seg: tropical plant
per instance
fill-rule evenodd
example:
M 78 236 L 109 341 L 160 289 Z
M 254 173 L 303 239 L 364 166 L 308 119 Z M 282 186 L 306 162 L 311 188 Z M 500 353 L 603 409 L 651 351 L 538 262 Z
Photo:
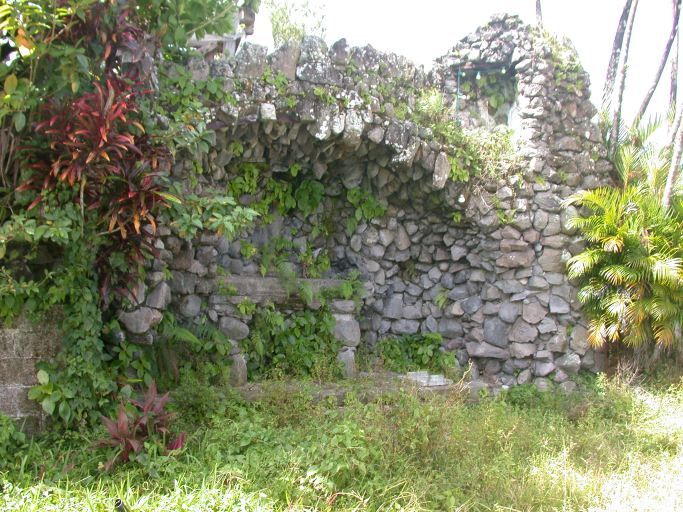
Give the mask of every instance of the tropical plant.
M 170 397 L 168 393 L 161 395 L 157 392 L 156 383 L 153 381 L 141 400 L 129 399 L 127 404 L 120 404 L 115 421 L 102 415 L 102 422 L 111 438 L 99 442 L 99 446 L 107 446 L 117 448 L 116 453 L 104 465 L 104 470 L 109 470 L 117 462 L 128 462 L 134 455 L 146 450 L 146 444 L 150 439 L 160 443 L 159 436 L 166 436 L 171 434 L 168 425 L 173 416 L 165 409 Z M 181 449 L 185 442 L 186 434 L 183 432 L 166 444 L 166 451 L 172 451 Z M 128 412 L 129 408 L 132 412 Z
M 589 342 L 596 347 L 608 342 L 621 342 L 635 347 L 653 339 L 659 345 L 671 345 L 676 339 L 676 334 L 683 322 L 683 246 L 681 236 L 683 225 L 683 211 L 678 203 L 667 210 L 645 184 L 627 186 L 624 190 L 605 188 L 575 193 L 564 204 L 588 208 L 592 213 L 585 217 L 575 217 L 569 220 L 570 226 L 578 228 L 589 245 L 587 249 L 569 260 L 567 267 L 569 277 L 579 281 L 580 288 L 578 296 L 590 318 Z

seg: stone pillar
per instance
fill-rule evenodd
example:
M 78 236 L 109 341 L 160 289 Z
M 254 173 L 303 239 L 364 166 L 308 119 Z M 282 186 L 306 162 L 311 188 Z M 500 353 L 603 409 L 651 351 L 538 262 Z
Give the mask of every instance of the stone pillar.
M 355 303 L 350 300 L 340 300 L 331 302 L 331 310 L 335 319 L 335 328 L 334 332 L 335 338 L 343 344 L 338 355 L 337 360 L 342 364 L 344 377 L 349 378 L 355 378 L 357 375 L 357 370 L 355 362 L 355 351 L 360 342 L 360 327 L 358 322 L 354 316 L 355 308 Z

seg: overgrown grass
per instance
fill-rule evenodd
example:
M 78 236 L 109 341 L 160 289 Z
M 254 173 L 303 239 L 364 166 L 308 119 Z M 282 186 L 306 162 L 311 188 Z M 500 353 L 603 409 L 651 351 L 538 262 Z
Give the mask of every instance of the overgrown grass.
M 176 456 L 152 458 L 146 465 L 119 466 L 113 473 L 101 473 L 98 467 L 111 453 L 91 447 L 98 434 L 44 437 L 23 450 L 0 477 L 0 508 L 4 511 L 113 511 L 116 498 L 122 499 L 131 512 L 158 511 L 380 510 L 385 511 L 452 510 L 682 510 L 683 502 L 683 382 L 667 388 L 630 387 L 601 377 L 584 385 L 585 391 L 577 395 L 540 394 L 530 387 L 518 387 L 501 396 L 470 404 L 459 393 L 425 399 L 407 391 L 387 395 L 366 405 L 350 395 L 342 408 L 335 401 L 315 403 L 308 395 L 288 392 L 274 384 L 263 401 L 249 405 L 220 390 L 195 394 L 185 385 L 179 420 L 190 433 L 188 446 Z

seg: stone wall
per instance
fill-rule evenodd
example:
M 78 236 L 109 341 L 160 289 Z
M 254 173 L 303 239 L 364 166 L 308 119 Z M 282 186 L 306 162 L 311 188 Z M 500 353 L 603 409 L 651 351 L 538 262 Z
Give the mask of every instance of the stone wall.
M 372 48 L 349 48 L 342 39 L 329 48 L 319 39 L 305 38 L 300 46 L 287 45 L 268 55 L 263 47 L 245 44 L 233 60 L 196 60 L 190 65 L 197 80 L 211 75 L 225 77 L 236 101 L 218 108 L 210 125 L 217 131 L 216 144 L 204 162 L 198 188 L 202 193 L 223 192 L 244 162 L 259 164 L 260 179 L 280 179 L 295 187 L 308 177 L 324 184 L 325 194 L 319 209 L 306 217 L 295 209 L 282 216 L 275 212 L 252 231 L 232 241 L 207 233 L 189 243 L 181 240 L 170 225 L 161 228 L 160 254 L 148 279 L 147 318 L 161 318 L 156 311 L 169 307 L 189 323 L 203 314 L 237 342 L 249 334 L 249 320 L 235 311 L 238 298 L 226 296 L 219 286 L 223 274 L 258 278 L 260 253 L 246 257 L 241 249 L 245 242 L 263 250 L 275 237 L 292 241 L 291 266 L 304 278 L 306 273 L 295 257 L 309 246 L 329 252 L 332 266 L 325 277 L 339 278 L 356 269 L 363 276 L 368 294 L 356 316 L 360 324 L 362 343 L 372 344 L 384 336 L 436 331 L 444 337 L 444 350 L 454 351 L 461 364 L 472 364 L 474 376 L 496 386 L 532 382 L 547 388 L 551 380 L 571 389 L 570 376 L 581 368 L 597 371 L 603 358 L 586 343 L 586 328 L 573 287 L 563 273 L 567 259 L 582 249 L 581 240 L 566 224 L 575 211 L 562 209 L 562 200 L 580 188 L 592 188 L 609 182 L 610 165 L 592 119 L 596 111 L 589 101 L 589 81 L 572 50 L 512 17 L 496 17 L 438 60 L 428 74 L 397 55 L 379 53 Z M 499 181 L 461 183 L 451 180 L 448 149 L 435 140 L 430 129 L 407 120 L 397 111 L 413 109 L 421 91 L 433 87 L 445 94 L 446 106 L 464 125 L 490 127 L 507 120 L 520 147 L 518 166 L 501 174 Z M 354 215 L 354 207 L 346 199 L 347 190 L 358 188 L 382 200 L 387 213 L 368 222 L 362 219 L 352 233 L 346 232 L 344 220 Z M 487 100 L 483 90 L 463 95 L 463 80 L 475 80 L 482 73 L 497 74 L 507 91 L 517 91 L 507 103 Z M 192 159 L 177 162 L 172 175 L 186 181 L 194 166 Z M 151 341 L 153 320 L 137 330 Z M 245 204 L 259 199 L 259 195 L 239 198 Z M 288 170 L 295 164 L 301 169 L 295 178 Z M 345 349 L 352 360 L 356 342 Z M 276 84 L 272 77 L 286 77 L 286 83 Z
M 157 343 L 155 328 L 167 309 L 188 325 L 204 316 L 234 340 L 235 381 L 244 382 L 244 359 L 238 343 L 249 334 L 250 317 L 240 314 L 236 305 L 247 295 L 259 304 L 277 294 L 272 275 L 261 278 L 262 251 L 278 238 L 291 241 L 291 267 L 301 279 L 309 275 L 297 256 L 311 248 L 329 253 L 332 268 L 321 278 L 341 279 L 358 270 L 368 292 L 359 307 L 342 301 L 334 306 L 339 335 L 345 346 L 340 357 L 352 375 L 354 355 L 359 343 L 373 344 L 385 336 L 437 331 L 444 337 L 444 350 L 453 351 L 462 365 L 472 364 L 474 378 L 493 386 L 533 382 L 545 389 L 553 381 L 570 390 L 570 377 L 581 368 L 597 372 L 603 358 L 586 343 L 586 324 L 576 299 L 576 290 L 563 274 L 566 260 L 582 249 L 581 241 L 566 223 L 576 211 L 562 209 L 561 201 L 575 191 L 608 183 L 611 169 L 592 118 L 596 111 L 589 101 L 589 82 L 571 50 L 513 17 L 501 16 L 461 41 L 427 72 L 397 55 L 380 53 L 370 47 L 349 48 L 343 39 L 329 48 L 319 39 L 307 38 L 299 45 L 286 45 L 267 55 L 266 48 L 244 43 L 235 57 L 215 55 L 189 63 L 195 79 L 222 77 L 234 100 L 215 109 L 209 122 L 217 137 L 210 152 L 199 163 L 204 173 L 196 175 L 197 162 L 191 156 L 178 160 L 171 175 L 199 194 L 223 193 L 245 163 L 258 165 L 260 180 L 276 179 L 297 188 L 306 178 L 323 183 L 325 192 L 318 209 L 306 217 L 296 209 L 273 214 L 233 241 L 208 232 L 187 243 L 167 220 L 159 225 L 158 257 L 151 264 L 145 285 L 138 291 L 138 305 L 119 314 L 129 339 L 138 343 Z M 520 148 L 518 164 L 495 179 L 463 183 L 450 180 L 450 151 L 436 140 L 430 128 L 408 120 L 421 92 L 432 87 L 441 92 L 451 113 L 466 127 L 492 129 L 500 122 L 512 128 Z M 38 406 L 25 398 L 35 378 L 35 362 L 54 353 L 53 337 L 23 323 L 0 332 L 0 406 L 5 414 L 37 424 L 41 421 Z M 386 208 L 384 216 L 360 223 L 348 233 L 345 220 L 355 215 L 355 208 L 347 199 L 347 191 L 358 188 L 379 199 Z M 494 76 L 505 92 L 502 99 L 493 102 L 476 80 L 480 76 Z M 243 280 L 237 295 L 224 291 L 226 275 Z M 247 242 L 260 249 L 255 255 L 244 255 Z M 258 195 L 238 198 L 244 205 L 259 199 Z M 300 169 L 295 177 L 290 170 L 294 164 Z
M 23 426 L 25 431 L 34 432 L 44 423 L 45 418 L 39 404 L 28 399 L 28 390 L 37 383 L 36 375 L 37 371 L 35 366 L 38 362 L 50 359 L 55 355 L 59 345 L 59 337 L 52 322 L 47 321 L 38 325 L 32 324 L 23 318 L 19 318 L 10 326 L 0 326 L 0 412 L 16 420 L 19 426 Z

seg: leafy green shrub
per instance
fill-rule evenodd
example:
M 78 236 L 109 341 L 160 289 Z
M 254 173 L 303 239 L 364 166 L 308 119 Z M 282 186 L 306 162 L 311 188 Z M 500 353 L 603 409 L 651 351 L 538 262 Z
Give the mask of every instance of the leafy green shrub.
M 297 376 L 310 376 L 315 369 L 320 372 L 320 365 L 334 366 L 339 344 L 334 335 L 335 319 L 324 306 L 316 311 L 307 310 L 291 314 L 287 318 L 272 306 L 262 308 L 255 313 L 249 336 L 243 343 L 244 352 L 248 355 L 248 365 L 251 375 L 264 376 L 274 371 Z
M 13 462 L 15 455 L 18 451 L 26 442 L 26 437 L 24 433 L 18 430 L 13 420 L 0 412 L 0 468 Z
M 378 348 L 379 355 L 386 368 L 392 371 L 403 372 L 425 368 L 441 371 L 454 368 L 455 364 L 455 354 L 440 350 L 443 342 L 442 336 L 438 333 L 416 334 L 387 337 L 379 341 Z
M 565 204 L 588 208 L 590 214 L 585 217 L 576 216 L 569 221 L 570 226 L 578 228 L 588 245 L 588 249 L 568 260 L 567 269 L 569 277 L 579 281 L 580 289 L 578 296 L 590 318 L 589 342 L 595 346 L 621 341 L 635 347 L 651 340 L 662 345 L 670 345 L 676 341 L 676 331 L 683 323 L 683 270 L 682 266 L 683 248 L 681 236 L 683 232 L 683 211 L 678 203 L 667 211 L 662 207 L 658 198 L 644 185 L 630 185 L 621 190 L 604 188 L 576 193 L 567 200 Z

